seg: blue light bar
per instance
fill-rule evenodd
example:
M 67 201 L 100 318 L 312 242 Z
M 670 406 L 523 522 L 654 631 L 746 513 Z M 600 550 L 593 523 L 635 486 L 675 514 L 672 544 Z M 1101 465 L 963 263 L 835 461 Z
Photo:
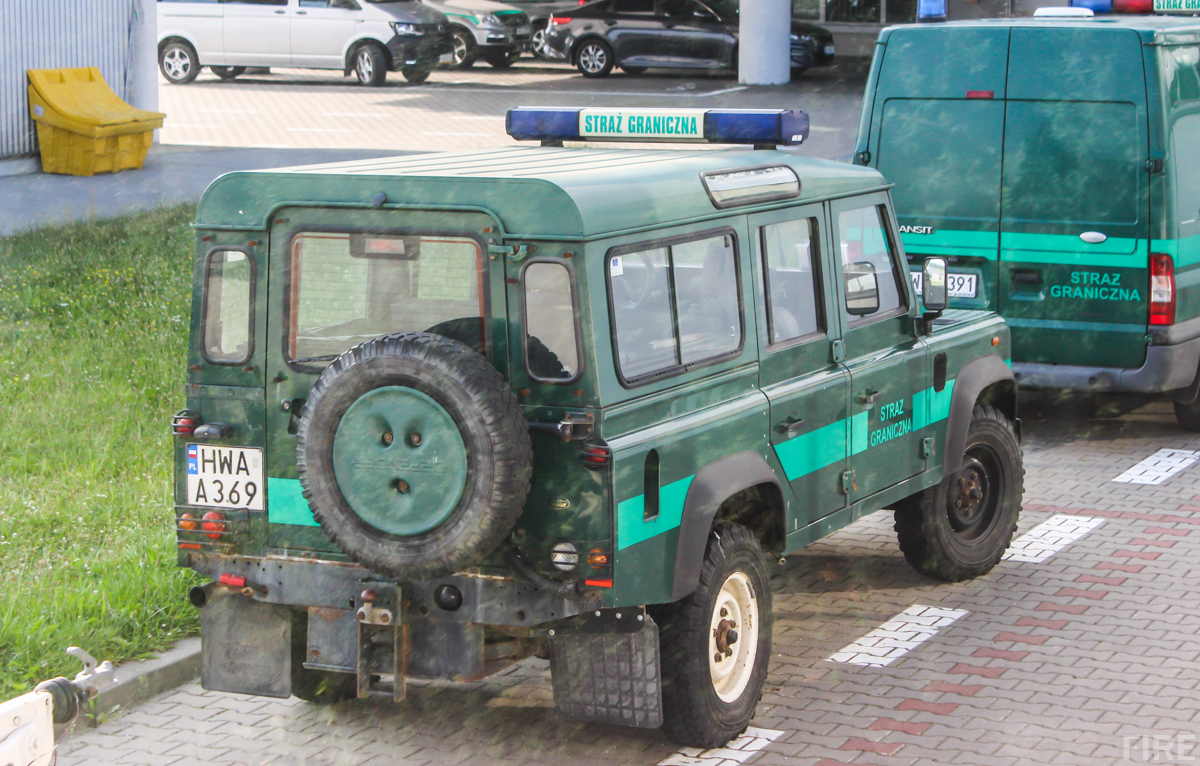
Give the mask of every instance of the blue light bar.
M 506 122 L 507 133 L 515 139 L 550 142 L 599 140 L 604 141 L 673 142 L 799 146 L 809 135 L 809 116 L 800 110 L 734 109 L 717 110 L 695 109 L 642 109 L 519 107 L 508 111 Z

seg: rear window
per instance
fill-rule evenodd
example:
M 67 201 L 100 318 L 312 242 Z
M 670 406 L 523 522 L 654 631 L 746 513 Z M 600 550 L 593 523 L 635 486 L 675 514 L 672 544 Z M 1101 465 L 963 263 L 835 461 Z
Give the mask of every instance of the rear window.
M 658 246 L 610 251 L 607 262 L 613 310 L 613 321 L 619 371 L 624 382 L 634 383 L 733 355 L 741 349 L 743 341 L 740 294 L 740 283 L 735 236 L 730 232 L 668 242 Z
M 529 263 L 523 270 L 526 366 L 530 375 L 536 379 L 554 382 L 568 382 L 577 378 L 580 369 L 578 347 L 578 316 L 575 306 L 573 282 L 570 271 L 562 263 L 538 261 Z
M 372 233 L 305 232 L 295 235 L 291 244 L 288 361 L 303 364 L 325 363 L 368 339 L 392 332 L 431 331 L 458 340 L 486 354 L 484 323 L 485 310 L 484 261 L 479 244 L 474 239 L 436 235 Z
M 234 250 L 213 250 L 206 259 L 206 270 L 201 344 L 204 357 L 209 361 L 218 364 L 241 364 L 250 359 L 252 348 L 253 262 L 245 252 Z

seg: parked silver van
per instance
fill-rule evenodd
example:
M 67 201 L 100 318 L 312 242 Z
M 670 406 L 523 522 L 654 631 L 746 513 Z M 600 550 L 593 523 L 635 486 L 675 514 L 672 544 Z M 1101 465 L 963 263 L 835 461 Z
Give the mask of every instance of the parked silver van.
M 532 28 L 529 16 L 518 8 L 491 0 L 422 0 L 423 3 L 435 9 L 447 17 L 452 38 L 451 66 L 458 69 L 469 69 L 480 57 L 494 67 L 502 69 L 510 67 L 531 44 Z
M 205 66 L 222 79 L 233 79 L 252 66 L 336 69 L 355 74 L 363 85 L 382 86 L 388 71 L 400 71 L 409 83 L 422 83 L 437 64 L 450 61 L 451 38 L 445 15 L 415 0 L 393 1 L 365 0 L 158 0 L 159 66 L 164 77 L 173 84 L 191 83 Z

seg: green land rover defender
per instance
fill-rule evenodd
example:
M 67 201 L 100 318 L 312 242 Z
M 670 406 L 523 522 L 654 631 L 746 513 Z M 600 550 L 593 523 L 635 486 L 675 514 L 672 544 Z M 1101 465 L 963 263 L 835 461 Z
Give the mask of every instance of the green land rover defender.
M 528 109 L 509 112 L 509 133 L 544 144 L 225 175 L 208 189 L 197 211 L 194 302 L 184 410 L 174 418 L 179 562 L 212 579 L 189 595 L 202 614 L 204 688 L 319 701 L 379 695 L 401 700 L 409 678 L 478 679 L 527 656 L 549 657 L 556 709 L 574 719 L 663 729 L 682 744 L 720 746 L 745 729 L 762 694 L 772 646 L 771 563 L 877 510 L 893 507 L 901 548 L 916 570 L 954 581 L 989 572 L 1011 542 L 1024 489 L 1008 329 L 995 313 L 945 308 L 945 260 L 926 264 L 924 308 L 911 285 L 886 182 L 876 170 L 799 157 L 776 148 L 804 140 L 808 117 L 797 111 Z M 729 150 L 564 148 L 561 141 L 597 139 L 755 144 Z
M 892 183 L 901 235 L 915 274 L 926 256 L 950 260 L 950 306 L 996 310 L 1013 329 L 1012 367 L 1022 388 L 1153 394 L 1172 398 L 1180 425 L 1200 431 L 1200 19 L 1155 17 L 1047 17 L 891 27 L 882 31 L 877 42 L 858 132 L 856 162 L 877 168 Z

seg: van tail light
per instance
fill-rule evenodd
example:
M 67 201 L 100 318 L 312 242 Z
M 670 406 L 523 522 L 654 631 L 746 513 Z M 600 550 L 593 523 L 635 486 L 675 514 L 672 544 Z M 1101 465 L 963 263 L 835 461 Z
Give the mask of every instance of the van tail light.
M 1149 323 L 1153 325 L 1172 325 L 1175 321 L 1176 295 L 1173 260 L 1170 255 L 1153 253 L 1150 256 L 1150 300 Z
M 189 409 L 184 409 L 175 414 L 172 419 L 171 424 L 173 434 L 177 436 L 190 436 L 194 434 L 196 428 L 202 424 L 199 414 Z
M 598 470 L 610 466 L 612 456 L 611 449 L 606 446 L 593 444 L 585 445 L 585 446 L 579 457 L 586 467 L 593 470 Z
M 570 23 L 573 19 L 570 17 L 558 17 L 556 16 L 551 18 L 551 25 L 564 25 Z M 581 5 L 583 4 L 581 1 Z

